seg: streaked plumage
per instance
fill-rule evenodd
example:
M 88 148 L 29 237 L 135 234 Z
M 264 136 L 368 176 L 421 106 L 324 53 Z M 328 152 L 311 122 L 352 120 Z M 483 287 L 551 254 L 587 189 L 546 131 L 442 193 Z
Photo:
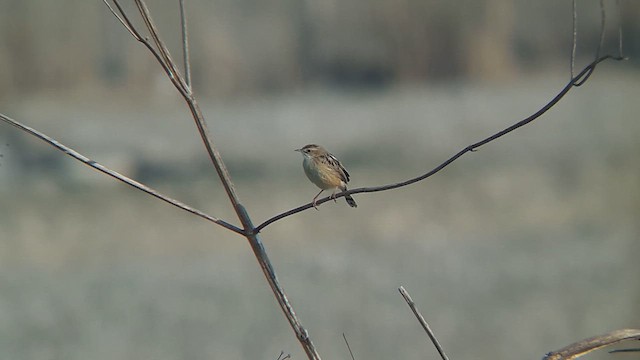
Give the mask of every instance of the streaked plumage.
M 312 182 L 322 190 L 313 198 L 313 206 L 316 207 L 316 201 L 319 195 L 325 190 L 333 189 L 332 197 L 335 197 L 335 193 L 339 189 L 343 191 L 347 191 L 347 184 L 350 179 L 350 175 L 337 158 L 321 146 L 314 144 L 309 144 L 300 149 L 295 149 L 303 154 L 303 166 L 305 173 L 311 182 Z M 358 207 L 355 201 L 349 194 L 345 198 L 348 204 L 352 207 Z

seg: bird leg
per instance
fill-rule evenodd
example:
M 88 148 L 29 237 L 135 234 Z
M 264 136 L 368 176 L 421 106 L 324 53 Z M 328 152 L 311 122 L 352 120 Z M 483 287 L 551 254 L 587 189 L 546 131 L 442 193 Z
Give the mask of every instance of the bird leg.
M 313 206 L 317 211 L 318 209 L 316 205 L 317 198 L 318 198 L 320 194 L 325 190 L 323 188 L 313 199 Z
M 338 188 L 334 188 L 334 189 L 330 197 L 331 198 L 333 199 L 335 203 L 337 203 L 336 194 Z

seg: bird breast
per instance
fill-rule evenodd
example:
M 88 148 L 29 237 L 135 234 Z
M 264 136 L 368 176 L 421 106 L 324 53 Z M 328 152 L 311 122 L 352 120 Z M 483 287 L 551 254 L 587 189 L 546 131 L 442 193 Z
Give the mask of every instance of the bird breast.
M 321 189 L 342 188 L 345 186 L 337 171 L 327 164 L 320 162 L 315 162 L 314 160 L 305 157 L 303 161 L 303 167 L 306 175 L 309 179 L 312 182 Z

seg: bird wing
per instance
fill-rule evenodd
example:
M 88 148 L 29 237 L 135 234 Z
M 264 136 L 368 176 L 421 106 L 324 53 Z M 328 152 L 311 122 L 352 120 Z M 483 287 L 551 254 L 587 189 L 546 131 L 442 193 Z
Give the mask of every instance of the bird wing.
M 350 175 L 340 162 L 334 155 L 329 153 L 327 157 L 326 156 L 327 161 L 331 167 L 337 170 L 340 174 L 341 179 L 345 182 L 343 183 L 348 183 L 350 179 Z

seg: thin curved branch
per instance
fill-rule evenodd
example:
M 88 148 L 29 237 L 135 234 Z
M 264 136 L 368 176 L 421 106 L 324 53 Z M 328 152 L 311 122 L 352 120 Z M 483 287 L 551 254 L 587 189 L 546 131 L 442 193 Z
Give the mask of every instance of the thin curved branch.
M 151 188 L 128 177 L 108 168 L 81 154 L 67 146 L 62 144 L 54 139 L 32 128 L 22 124 L 12 119 L 5 115 L 0 114 L 0 120 L 1 120 L 25 132 L 30 134 L 54 147 L 75 159 L 85 164 L 126 184 L 153 196 L 168 203 L 193 214 L 222 226 L 239 234 L 244 234 L 243 230 L 223 220 L 216 218 L 189 206 L 179 201 L 169 197 Z
M 594 70 L 597 64 L 608 59 L 619 60 L 625 60 L 625 58 L 606 55 L 595 60 L 587 66 L 576 76 L 550 101 L 534 114 L 480 141 L 467 146 L 430 171 L 417 177 L 404 181 L 392 184 L 370 187 L 357 188 L 336 194 L 336 198 L 359 193 L 369 193 L 390 190 L 410 185 L 428 178 L 437 173 L 468 152 L 476 151 L 480 147 L 501 137 L 535 120 L 552 108 L 556 104 L 578 83 L 583 83 L 590 75 Z M 277 221 L 313 207 L 314 206 L 310 203 L 295 208 L 272 217 L 257 226 L 252 232 L 257 233 L 267 226 Z M 326 197 L 316 201 L 316 204 L 321 204 L 333 199 L 333 197 Z

